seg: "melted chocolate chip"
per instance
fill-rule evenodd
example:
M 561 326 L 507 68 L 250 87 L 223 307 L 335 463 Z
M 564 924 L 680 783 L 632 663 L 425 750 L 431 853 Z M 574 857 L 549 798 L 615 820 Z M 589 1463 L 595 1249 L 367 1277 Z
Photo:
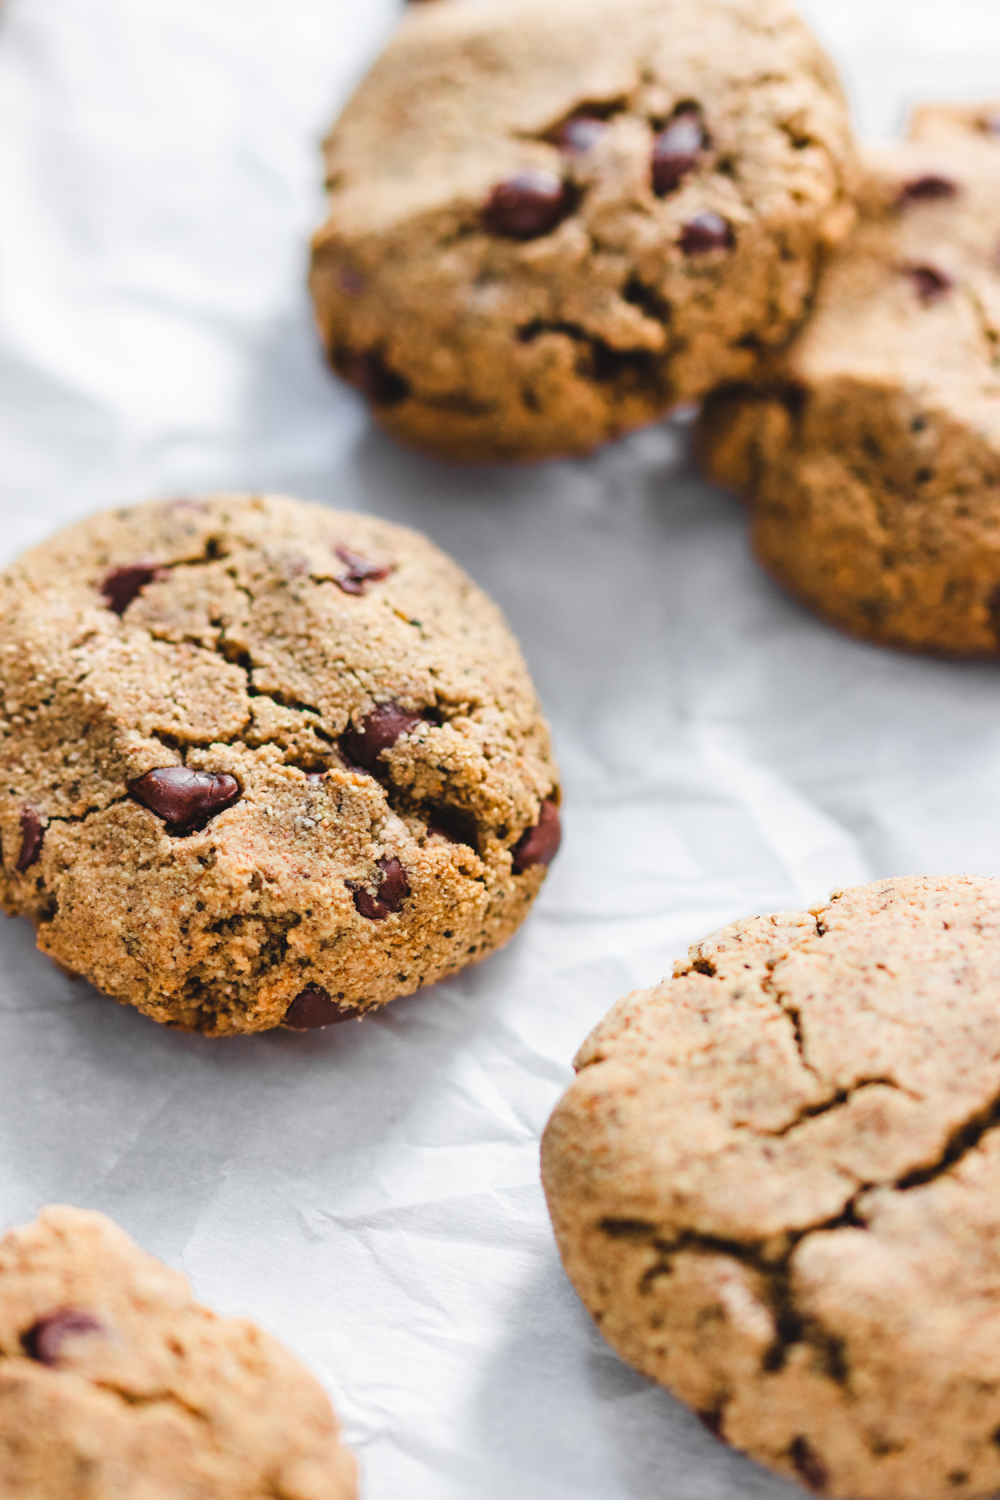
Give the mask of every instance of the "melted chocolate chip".
M 159 566 L 152 564 L 137 563 L 116 568 L 108 573 L 101 586 L 101 591 L 110 609 L 121 616 L 142 589 L 156 579 L 165 576 L 166 570 Z
M 477 849 L 477 831 L 474 817 L 464 809 L 445 806 L 434 809 L 428 814 L 427 827 L 428 834 L 441 836 L 451 843 L 465 845 L 473 849 Z
M 48 1314 L 37 1322 L 22 1337 L 22 1345 L 25 1351 L 32 1359 L 50 1367 L 58 1364 L 63 1343 L 68 1339 L 84 1335 L 106 1335 L 107 1331 L 103 1323 L 96 1315 L 77 1308 L 65 1307 Z
M 317 1029 L 357 1017 L 361 1014 L 357 1008 L 342 1006 L 330 996 L 329 992 L 320 986 L 310 985 L 293 1000 L 286 1013 L 282 1024 L 286 1027 L 299 1030 Z
M 373 349 L 353 355 L 348 362 L 348 378 L 375 406 L 390 406 L 399 404 L 410 394 L 409 382 L 388 365 L 382 353 Z
M 408 879 L 398 859 L 384 857 L 377 862 L 382 873 L 377 898 L 364 889 L 355 889 L 353 893 L 354 904 L 360 915 L 372 921 L 382 920 L 392 912 L 399 912 L 410 891 Z
M 958 192 L 958 185 L 952 180 L 942 176 L 928 174 L 907 182 L 900 192 L 899 199 L 900 205 L 915 202 L 941 200 L 955 197 Z
M 697 166 L 699 154 L 706 144 L 706 134 L 698 111 L 692 107 L 679 111 L 655 139 L 652 154 L 652 182 L 654 194 L 661 197 L 673 192 L 680 184 L 683 178 Z
M 539 821 L 534 827 L 526 830 L 512 850 L 512 865 L 515 873 L 521 873 L 531 866 L 539 864 L 548 866 L 555 857 L 561 842 L 561 824 L 558 810 L 554 802 L 548 800 L 542 803 Z
M 30 803 L 24 803 L 21 808 L 19 817 L 21 836 L 21 844 L 16 866 L 17 873 L 23 873 L 37 861 L 40 855 L 44 838 L 44 829 L 37 811 Z
M 793 1465 L 807 1486 L 815 1492 L 822 1493 L 826 1491 L 829 1481 L 829 1472 L 825 1463 L 821 1457 L 811 1446 L 805 1437 L 799 1435 L 791 1445 L 790 1454 Z
M 570 118 L 563 123 L 558 133 L 558 143 L 563 151 L 572 155 L 585 155 L 595 147 L 607 132 L 608 126 L 605 121 L 596 117 L 582 114 Z
M 921 302 L 927 306 L 942 299 L 953 287 L 952 279 L 945 273 L 933 267 L 924 265 L 909 268 L 907 273 L 913 283 Z
M 182 765 L 153 769 L 140 777 L 126 782 L 130 795 L 164 821 L 168 832 L 175 835 L 185 835 L 203 828 L 211 818 L 236 801 L 240 795 L 240 785 L 231 774 L 190 770 Z
M 374 775 L 386 769 L 380 762 L 382 752 L 391 748 L 402 735 L 410 732 L 420 721 L 420 715 L 409 712 L 396 703 L 390 702 L 377 705 L 358 725 L 352 724 L 340 739 L 340 746 L 351 761 Z
M 722 1420 L 723 1414 L 719 1408 L 710 1410 L 700 1410 L 695 1413 L 703 1425 L 717 1438 L 721 1437 Z
M 688 256 L 705 253 L 712 250 L 730 248 L 733 243 L 733 234 L 731 226 L 726 219 L 709 210 L 698 214 L 683 227 L 679 240 L 680 247 L 684 254 Z
M 570 210 L 571 201 L 568 186 L 557 174 L 547 169 L 526 168 L 499 184 L 493 191 L 483 213 L 485 223 L 494 233 L 511 239 L 526 240 L 543 236 L 551 232 Z
M 341 545 L 337 545 L 333 550 L 338 558 L 345 564 L 347 572 L 336 576 L 334 580 L 343 592 L 354 595 L 364 595 L 366 583 L 383 580 L 394 570 L 392 565 L 376 564 Z

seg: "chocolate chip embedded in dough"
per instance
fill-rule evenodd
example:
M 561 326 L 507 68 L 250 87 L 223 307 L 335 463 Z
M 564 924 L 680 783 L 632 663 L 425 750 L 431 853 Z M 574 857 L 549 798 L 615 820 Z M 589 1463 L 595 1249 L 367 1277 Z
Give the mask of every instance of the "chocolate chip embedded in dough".
M 908 203 L 949 199 L 958 195 L 958 185 L 954 180 L 938 175 L 927 174 L 907 182 L 900 192 L 899 203 L 904 206 Z
M 410 732 L 420 721 L 420 715 L 409 712 L 395 702 L 378 704 L 358 725 L 352 724 L 340 738 L 340 746 L 351 760 L 374 775 L 385 769 L 379 762 L 382 752 L 393 747 L 402 735 Z
M 373 896 L 365 889 L 355 889 L 353 893 L 354 904 L 360 915 L 372 921 L 382 920 L 390 914 L 399 911 L 410 892 L 408 879 L 399 859 L 383 857 L 377 862 L 382 874 L 377 896 Z
M 495 187 L 484 210 L 483 217 L 488 228 L 498 235 L 519 240 L 528 240 L 549 234 L 570 210 L 570 196 L 568 187 L 558 174 L 547 169 L 527 168 L 515 174 Z
M 389 366 L 383 354 L 375 348 L 352 355 L 347 362 L 347 375 L 351 382 L 376 406 L 394 406 L 405 400 L 411 390 L 405 378 Z
M 821 1457 L 811 1446 L 805 1437 L 800 1436 L 795 1439 L 791 1446 L 790 1455 L 792 1463 L 804 1482 L 813 1492 L 822 1494 L 826 1491 L 829 1481 L 829 1470 Z
M 240 795 L 240 787 L 235 777 L 227 773 L 214 773 L 192 770 L 182 766 L 172 766 L 152 770 L 126 783 L 129 794 L 163 820 L 171 834 L 183 835 L 202 829 L 211 818 L 236 801 Z
M 563 151 L 571 155 L 585 155 L 595 147 L 606 134 L 608 129 L 607 123 L 602 119 L 584 114 L 569 117 L 560 127 L 558 135 L 558 143 Z
M 908 268 L 907 273 L 913 283 L 921 302 L 928 306 L 940 300 L 953 288 L 953 282 L 947 274 L 932 266 L 922 265 Z
M 317 1029 L 361 1016 L 357 1007 L 344 1007 L 331 997 L 328 991 L 320 986 L 309 985 L 293 1000 L 286 1013 L 282 1024 L 288 1028 L 300 1030 Z
M 29 803 L 25 803 L 21 806 L 19 818 L 21 835 L 21 844 L 16 866 L 17 873 L 23 873 L 39 859 L 44 839 L 44 828 L 37 810 Z
M 673 192 L 680 184 L 683 178 L 697 166 L 700 153 L 706 144 L 706 134 L 698 111 L 692 107 L 679 110 L 655 140 L 652 153 L 652 182 L 654 194 L 661 197 Z
M 63 1344 L 69 1339 L 91 1335 L 107 1335 L 108 1330 L 102 1320 L 93 1313 L 73 1307 L 64 1307 L 56 1310 L 36 1322 L 22 1337 L 22 1346 L 29 1357 L 44 1365 L 51 1367 L 58 1365 Z
M 334 580 L 343 592 L 359 596 L 365 594 L 365 585 L 369 582 L 380 581 L 388 577 L 393 570 L 393 565 L 376 563 L 369 560 L 342 545 L 338 545 L 333 548 L 336 555 L 346 567 L 346 573 L 336 576 Z
M 693 219 L 683 226 L 679 239 L 679 245 L 684 254 L 689 256 L 705 253 L 712 250 L 732 248 L 733 240 L 733 229 L 727 220 L 713 212 L 708 211 L 697 214 Z
M 512 865 L 515 873 L 522 873 L 531 866 L 540 864 L 548 866 L 555 857 L 561 842 L 561 825 L 559 813 L 555 803 L 547 799 L 542 805 L 538 824 L 524 832 L 512 851 Z
M 158 565 L 149 563 L 138 563 L 115 568 L 106 575 L 101 585 L 101 592 L 109 608 L 121 616 L 143 588 L 156 579 L 165 576 L 167 570 Z

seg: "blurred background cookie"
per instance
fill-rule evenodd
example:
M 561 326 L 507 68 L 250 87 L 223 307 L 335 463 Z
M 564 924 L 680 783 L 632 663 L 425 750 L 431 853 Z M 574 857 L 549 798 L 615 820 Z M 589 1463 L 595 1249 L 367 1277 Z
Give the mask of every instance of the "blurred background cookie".
M 43 1209 L 35 1223 L 10 1231 L 0 1242 L 0 1492 L 10 1500 L 116 1500 L 139 1495 L 155 1500 L 242 1500 L 270 1494 L 285 1500 L 353 1500 L 357 1493 L 353 1455 L 338 1441 L 338 1422 L 320 1385 L 276 1340 L 245 1318 L 221 1318 L 193 1301 L 186 1279 L 138 1248 L 120 1228 L 101 1214 L 60 1206 Z
M 786 0 L 547 0 L 485 0 L 482 4 L 413 6 L 326 142 L 330 215 L 314 240 L 312 286 L 320 327 L 334 368 L 364 392 L 381 427 L 417 448 L 457 459 L 514 460 L 582 453 L 754 369 L 762 351 L 785 342 L 810 306 L 821 247 L 842 233 L 851 215 L 844 194 L 853 155 L 846 110 L 831 64 Z
M 624 1358 L 687 1402 L 722 1439 L 816 1492 L 851 1500 L 929 1500 L 994 1494 L 1000 1484 L 1000 1100 L 1000 881 L 967 877 L 910 877 L 843 890 L 818 909 L 739 921 L 693 947 L 670 981 L 624 998 L 593 1032 L 576 1057 L 577 1078 L 555 1110 L 542 1143 L 545 1190 L 565 1268 L 599 1328 Z
M 453 562 L 421 536 L 398 526 L 281 497 L 221 496 L 154 503 L 99 515 L 59 533 L 0 575 L 0 742 L 3 909 L 33 919 L 41 949 L 115 998 L 163 1022 L 216 1035 L 286 1025 L 306 1029 L 343 1019 L 454 972 L 505 942 L 527 913 L 559 844 L 558 785 L 547 728 L 520 652 L 499 611 Z
M 723 389 L 706 402 L 698 433 L 703 460 L 711 475 L 749 498 L 754 549 L 766 568 L 804 602 L 855 635 L 883 644 L 958 655 L 996 656 L 1000 645 L 1000 105 L 924 106 L 915 113 L 908 143 L 868 149 L 860 195 L 862 222 L 823 276 L 812 319 L 758 389 Z

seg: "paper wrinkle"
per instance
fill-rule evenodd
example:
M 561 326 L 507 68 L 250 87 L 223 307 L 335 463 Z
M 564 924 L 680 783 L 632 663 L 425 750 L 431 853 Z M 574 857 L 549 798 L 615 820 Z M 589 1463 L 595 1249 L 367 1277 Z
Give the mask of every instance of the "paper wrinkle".
M 323 212 L 319 138 L 398 11 L 382 0 L 7 0 L 0 14 L 0 426 L 3 561 L 76 516 L 129 499 L 244 486 L 277 488 L 423 529 L 456 557 L 508 612 L 552 721 L 564 775 L 565 844 L 529 923 L 502 954 L 359 1025 L 214 1043 L 169 1033 L 65 978 L 36 953 L 27 923 L 0 924 L 0 1202 L 4 1222 L 24 1222 L 49 1200 L 101 1208 L 190 1279 L 208 1304 L 257 1319 L 292 1347 L 326 1384 L 360 1453 L 366 1500 L 770 1500 L 798 1492 L 715 1443 L 694 1418 L 619 1362 L 583 1312 L 558 1263 L 538 1178 L 538 1139 L 583 1037 L 620 995 L 660 980 L 691 942 L 742 916 L 821 902 L 832 886 L 896 874 L 961 870 L 993 875 L 1000 864 L 1000 674 L 997 667 L 904 659 L 842 638 L 784 598 L 751 561 L 742 507 L 693 473 L 686 421 L 667 422 L 584 461 L 499 470 L 455 468 L 403 452 L 373 432 L 359 400 L 325 373 L 304 285 L 308 234 Z M 865 132 L 891 134 L 912 97 L 995 91 L 996 0 L 807 0 L 804 8 L 839 55 Z

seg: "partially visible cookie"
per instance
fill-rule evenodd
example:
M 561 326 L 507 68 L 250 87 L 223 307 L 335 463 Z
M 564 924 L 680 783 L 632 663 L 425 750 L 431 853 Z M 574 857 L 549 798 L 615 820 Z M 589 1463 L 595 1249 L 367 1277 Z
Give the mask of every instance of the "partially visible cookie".
M 726 381 L 746 378 L 764 350 L 784 343 L 809 308 L 821 248 L 842 233 L 851 215 L 844 193 L 853 153 L 844 101 L 830 63 L 786 0 L 484 0 L 476 5 L 415 5 L 347 107 L 327 142 L 329 217 L 314 239 L 312 285 L 319 323 L 333 366 L 369 398 L 377 422 L 395 437 L 426 451 L 461 460 L 522 460 L 585 452 Z
M 967 877 L 889 879 L 837 893 L 819 909 L 740 921 L 696 945 L 669 981 L 621 1000 L 580 1049 L 575 1080 L 552 1115 L 543 1142 L 543 1179 L 564 1266 L 600 1330 L 626 1359 L 692 1406 L 719 1437 L 815 1492 L 849 1500 L 939 1500 L 996 1495 L 1000 1480 L 1000 880 Z
M 763 565 L 798 597 L 850 633 L 882 644 L 955 655 L 996 656 L 1000 646 L 1000 106 L 930 106 L 917 110 L 908 143 L 869 151 L 861 195 L 862 222 L 821 280 L 814 315 L 800 336 L 757 385 L 720 390 L 705 405 L 697 440 L 710 473 L 747 496 L 751 505 L 753 546 Z
M 42 950 L 110 995 L 165 1023 L 217 1035 L 285 1025 L 303 1029 L 344 1019 L 454 972 L 506 942 L 527 913 L 559 844 L 558 783 L 547 728 L 520 652 L 499 611 L 457 566 L 422 536 L 391 524 L 276 496 L 219 496 L 144 505 L 94 516 L 33 549 L 0 576 L 0 898 L 6 911 L 33 919 Z
M 320 1384 L 274 1339 L 247 1319 L 219 1317 L 193 1301 L 185 1278 L 139 1249 L 122 1230 L 101 1214 L 50 1206 L 31 1224 L 0 1238 L 0 1493 L 8 1500 L 297 1500 L 354 1500 L 356 1492 L 354 1457 L 338 1440 L 338 1423 Z

